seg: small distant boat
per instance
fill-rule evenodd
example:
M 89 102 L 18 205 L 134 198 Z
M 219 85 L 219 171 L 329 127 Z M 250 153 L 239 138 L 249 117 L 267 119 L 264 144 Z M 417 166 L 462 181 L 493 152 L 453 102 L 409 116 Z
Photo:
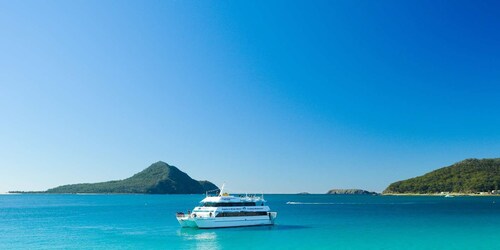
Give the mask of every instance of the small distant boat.
M 206 228 L 240 227 L 245 226 L 273 225 L 277 216 L 277 212 L 271 212 L 264 199 L 263 196 L 233 196 L 223 192 L 224 184 L 217 196 L 210 196 L 207 191 L 207 196 L 201 201 L 200 205 L 194 208 L 192 212 L 184 213 L 177 213 L 176 217 L 179 223 L 183 227 Z
M 455 196 L 448 194 L 443 197 L 448 198 L 450 198 L 455 197 Z

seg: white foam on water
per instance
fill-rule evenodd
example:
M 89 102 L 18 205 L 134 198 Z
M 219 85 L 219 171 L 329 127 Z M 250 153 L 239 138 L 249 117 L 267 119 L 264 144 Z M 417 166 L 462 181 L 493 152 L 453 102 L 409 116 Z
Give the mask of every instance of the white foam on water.
M 417 204 L 416 202 L 412 202 L 392 203 L 365 203 L 345 202 L 300 202 L 290 201 L 285 203 L 288 205 L 408 205 Z M 430 204 L 432 203 L 427 202 L 426 204 Z

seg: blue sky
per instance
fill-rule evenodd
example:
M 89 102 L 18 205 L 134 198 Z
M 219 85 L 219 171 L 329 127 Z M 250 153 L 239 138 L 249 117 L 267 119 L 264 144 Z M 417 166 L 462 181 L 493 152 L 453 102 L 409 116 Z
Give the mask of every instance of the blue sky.
M 219 185 L 224 181 L 231 192 L 291 193 L 305 191 L 322 193 L 332 188 L 359 188 L 381 191 L 391 182 L 415 176 L 466 158 L 500 157 L 500 18 L 496 1 L 131 1 L 1 1 L 0 8 L 0 192 L 11 190 L 41 190 L 67 183 L 94 182 L 125 178 L 160 160 L 178 167 L 196 179 L 208 179 Z

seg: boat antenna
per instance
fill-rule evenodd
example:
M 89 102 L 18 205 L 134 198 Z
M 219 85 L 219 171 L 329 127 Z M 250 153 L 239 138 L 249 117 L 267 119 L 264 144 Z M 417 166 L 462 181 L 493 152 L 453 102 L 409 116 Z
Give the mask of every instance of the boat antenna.
M 220 190 L 219 195 L 220 196 L 222 196 L 225 184 L 224 182 Z

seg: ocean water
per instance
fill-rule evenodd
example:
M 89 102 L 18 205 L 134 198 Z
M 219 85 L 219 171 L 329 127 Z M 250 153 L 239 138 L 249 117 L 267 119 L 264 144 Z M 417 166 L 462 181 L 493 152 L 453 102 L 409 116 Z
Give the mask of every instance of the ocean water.
M 452 198 L 434 197 L 351 196 L 313 195 L 266 195 L 269 205 L 279 214 L 275 226 L 220 229 L 200 229 L 180 228 L 175 218 L 175 212 L 191 209 L 202 199 L 203 195 L 0 195 L 0 249 L 308 249 L 500 249 L 500 197 L 456 197 Z

